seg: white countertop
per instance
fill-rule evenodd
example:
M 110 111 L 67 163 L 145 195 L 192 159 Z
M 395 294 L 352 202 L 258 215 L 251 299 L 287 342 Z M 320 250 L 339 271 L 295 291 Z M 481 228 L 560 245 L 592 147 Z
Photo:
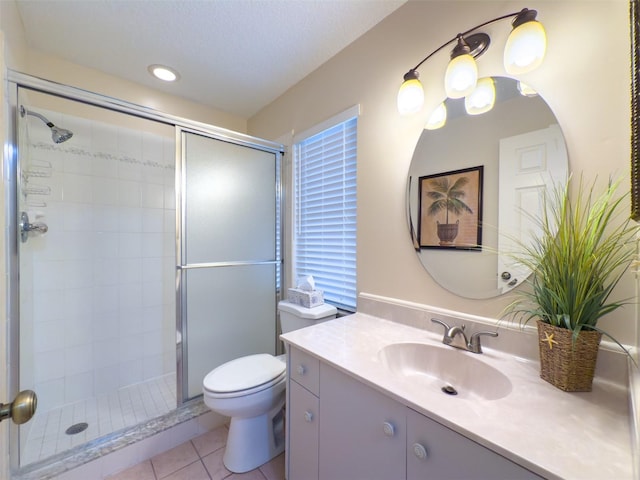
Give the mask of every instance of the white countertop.
M 526 361 L 485 347 L 483 355 L 460 351 L 460 355 L 470 355 L 500 370 L 512 382 L 512 392 L 497 400 L 485 400 L 467 395 L 447 396 L 437 388 L 425 388 L 424 384 L 390 373 L 378 356 L 380 349 L 389 344 L 400 342 L 421 342 L 441 345 L 442 336 L 436 336 L 430 332 L 361 313 L 351 315 L 285 334 L 282 339 L 406 405 L 546 478 L 610 480 L 633 479 L 628 389 L 595 379 L 592 392 L 574 393 L 563 392 L 540 378 L 538 362 Z

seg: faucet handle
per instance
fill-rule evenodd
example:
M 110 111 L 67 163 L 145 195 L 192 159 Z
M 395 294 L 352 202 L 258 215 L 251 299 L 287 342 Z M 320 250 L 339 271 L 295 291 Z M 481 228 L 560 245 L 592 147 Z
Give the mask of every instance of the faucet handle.
M 481 332 L 474 333 L 471 337 L 469 341 L 469 350 L 474 353 L 482 353 L 482 349 L 481 345 L 480 336 L 485 336 L 498 337 L 498 332 L 481 331 Z
M 450 326 L 446 323 L 445 322 L 435 318 L 433 318 L 430 320 L 434 323 L 440 324 L 440 325 L 444 327 L 445 331 L 445 335 L 447 334 L 450 329 Z

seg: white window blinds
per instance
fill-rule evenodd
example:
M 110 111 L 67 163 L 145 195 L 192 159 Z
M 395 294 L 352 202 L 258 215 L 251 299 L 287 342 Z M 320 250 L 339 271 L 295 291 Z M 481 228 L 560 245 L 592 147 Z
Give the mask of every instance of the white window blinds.
M 294 249 L 294 279 L 307 275 L 312 275 L 318 288 L 323 290 L 325 301 L 347 310 L 355 311 L 356 305 L 356 183 L 357 117 L 352 117 L 347 120 L 299 141 L 294 144 L 295 166 Z

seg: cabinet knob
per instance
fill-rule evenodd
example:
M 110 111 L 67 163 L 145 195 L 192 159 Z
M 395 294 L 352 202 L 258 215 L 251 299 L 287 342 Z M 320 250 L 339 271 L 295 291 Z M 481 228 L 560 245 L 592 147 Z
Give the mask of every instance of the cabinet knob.
M 313 417 L 314 417 L 312 412 L 306 411 L 305 410 L 304 417 L 305 421 L 310 423 L 311 422 L 313 421 Z
M 385 435 L 389 437 L 393 437 L 395 434 L 395 428 L 393 424 L 389 422 L 383 422 L 383 430 Z
M 306 371 L 305 367 L 302 365 L 298 365 L 297 369 L 297 373 L 300 375 L 304 375 Z
M 414 443 L 413 446 L 413 451 L 416 457 L 417 457 L 422 460 L 426 459 L 429 456 L 425 447 L 419 443 Z

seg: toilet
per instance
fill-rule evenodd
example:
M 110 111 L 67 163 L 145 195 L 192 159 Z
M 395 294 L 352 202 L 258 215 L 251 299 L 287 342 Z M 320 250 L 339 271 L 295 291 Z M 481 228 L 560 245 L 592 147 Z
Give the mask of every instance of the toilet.
M 243 473 L 254 469 L 267 462 L 284 451 L 284 412 L 286 376 L 286 355 L 275 356 L 263 353 L 244 356 L 227 362 L 208 373 L 203 381 L 203 391 L 204 403 L 212 410 L 231 418 L 223 460 L 225 467 L 233 473 Z M 282 334 L 335 318 L 338 311 L 333 305 L 325 304 L 311 308 L 307 308 L 282 300 L 278 305 Z

